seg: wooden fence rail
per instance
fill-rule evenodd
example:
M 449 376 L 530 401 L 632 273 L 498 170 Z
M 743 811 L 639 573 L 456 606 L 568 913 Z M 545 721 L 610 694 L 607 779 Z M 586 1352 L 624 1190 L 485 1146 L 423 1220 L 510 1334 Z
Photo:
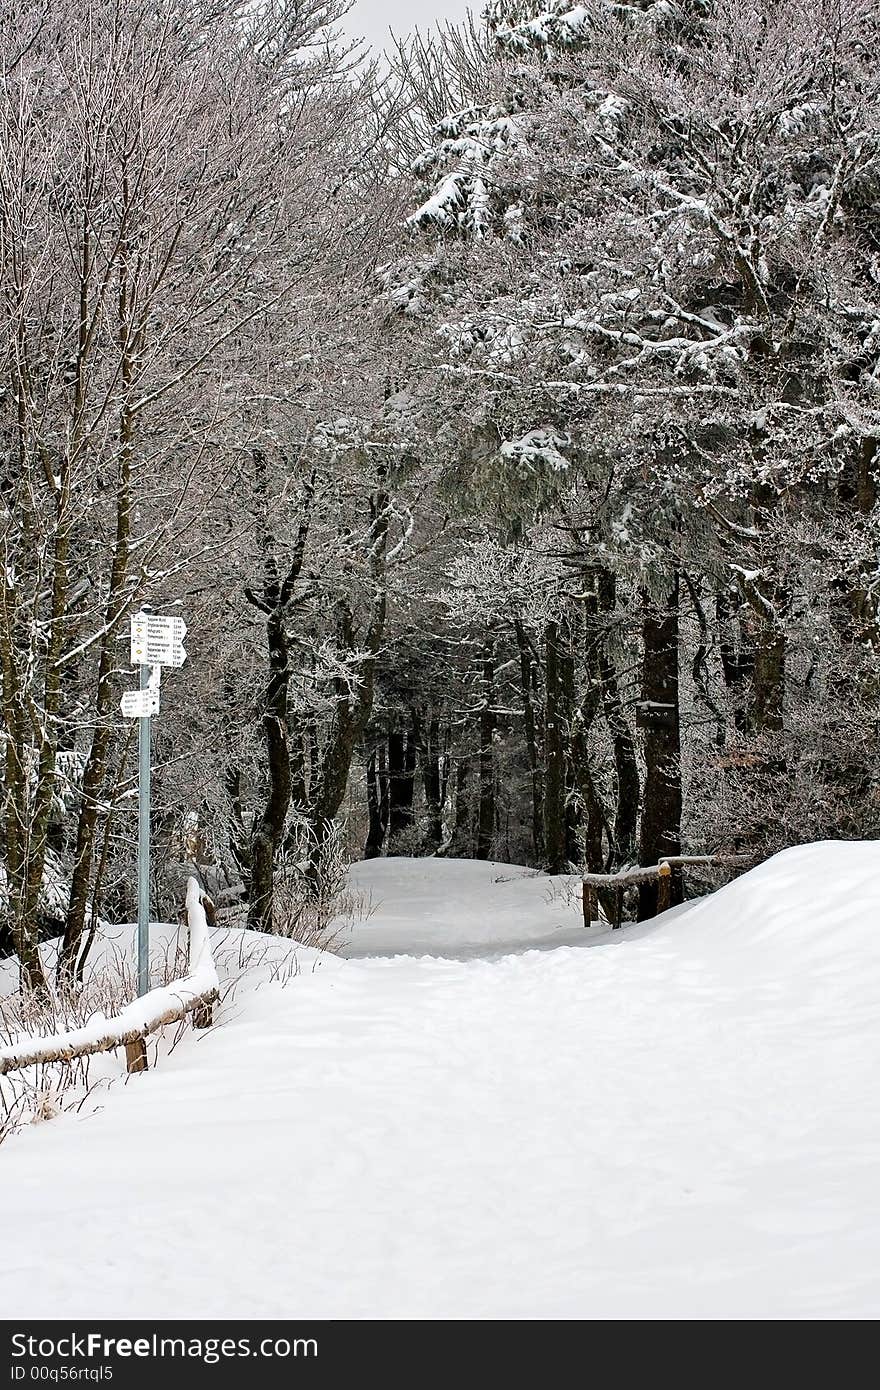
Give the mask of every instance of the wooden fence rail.
M 582 879 L 583 920 L 586 927 L 598 918 L 599 896 L 611 901 L 611 911 L 608 915 L 613 929 L 621 927 L 624 893 L 628 888 L 657 880 L 657 915 L 671 906 L 672 877 L 674 869 L 691 866 L 732 866 L 751 862 L 748 856 L 736 855 L 680 855 L 665 857 L 653 865 L 632 867 L 613 874 L 584 873 Z
M 194 877 L 187 882 L 186 909 L 188 936 L 189 973 L 180 979 L 155 989 L 128 1005 L 116 1017 L 91 1021 L 82 1027 L 45 1037 L 30 1037 L 0 1049 L 0 1075 L 31 1066 L 72 1059 L 125 1046 L 128 1072 L 139 1072 L 147 1069 L 146 1038 L 167 1024 L 180 1021 L 192 1013 L 194 1026 L 204 1028 L 211 1025 L 213 1006 L 219 995 L 219 983 L 211 949 L 206 907 L 210 903 Z

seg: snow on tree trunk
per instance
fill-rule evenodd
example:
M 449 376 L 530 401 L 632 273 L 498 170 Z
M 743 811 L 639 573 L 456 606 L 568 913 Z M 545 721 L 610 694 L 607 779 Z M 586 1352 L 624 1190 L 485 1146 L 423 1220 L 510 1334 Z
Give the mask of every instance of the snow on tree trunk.
M 645 865 L 656 864 L 663 856 L 681 854 L 682 793 L 679 694 L 679 577 L 675 573 L 660 603 L 644 594 L 643 644 L 644 650 L 638 721 L 643 731 L 645 774 L 640 832 L 640 862 Z M 652 917 L 657 912 L 657 884 L 652 882 L 639 885 L 639 920 Z M 681 887 L 679 874 L 673 876 L 672 901 L 681 901 Z

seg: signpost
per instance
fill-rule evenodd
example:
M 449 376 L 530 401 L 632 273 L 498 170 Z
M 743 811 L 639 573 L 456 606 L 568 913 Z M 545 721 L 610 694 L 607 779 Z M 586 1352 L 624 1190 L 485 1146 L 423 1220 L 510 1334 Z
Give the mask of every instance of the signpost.
M 188 657 L 182 643 L 187 631 L 185 621 L 179 617 L 167 617 L 153 614 L 143 610 L 131 617 L 131 663 L 138 666 L 143 665 L 181 667 Z
M 138 881 L 138 994 L 142 996 L 149 991 L 150 777 L 151 716 L 159 713 L 161 669 L 163 665 L 179 669 L 188 657 L 182 643 L 188 629 L 181 617 L 163 617 L 143 609 L 131 617 L 131 663 L 139 668 L 139 690 L 124 692 L 121 701 L 122 715 L 139 720 Z
M 134 691 L 127 691 L 122 695 L 120 706 L 123 716 L 127 718 L 134 718 L 149 717 L 160 712 L 159 691 L 148 687 Z

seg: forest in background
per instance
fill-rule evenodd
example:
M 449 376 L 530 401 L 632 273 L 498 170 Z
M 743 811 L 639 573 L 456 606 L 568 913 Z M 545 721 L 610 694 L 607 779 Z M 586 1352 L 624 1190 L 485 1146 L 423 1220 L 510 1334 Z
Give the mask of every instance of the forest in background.
M 346 856 L 442 854 L 601 872 L 678 853 L 736 853 L 753 862 L 798 841 L 879 834 L 877 444 L 880 433 L 880 16 L 868 0 L 490 3 L 483 22 L 405 41 L 386 63 L 372 66 L 333 37 L 338 0 L 15 0 L 0 16 L 0 690 L 2 730 L 0 929 L 32 986 L 42 983 L 37 937 L 62 931 L 61 977 L 76 975 L 96 920 L 134 915 L 136 740 L 118 705 L 128 685 L 128 616 L 144 603 L 187 619 L 189 663 L 166 677 L 154 730 L 155 911 L 174 912 L 184 860 L 210 866 L 218 889 L 245 887 L 249 925 L 283 932 L 303 902 L 326 898 Z

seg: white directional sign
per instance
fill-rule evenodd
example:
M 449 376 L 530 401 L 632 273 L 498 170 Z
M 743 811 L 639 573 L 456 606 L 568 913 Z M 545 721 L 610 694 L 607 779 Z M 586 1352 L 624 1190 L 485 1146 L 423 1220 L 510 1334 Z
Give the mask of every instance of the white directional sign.
M 130 718 L 146 718 L 158 713 L 160 706 L 159 689 L 149 687 L 142 690 L 128 691 L 124 692 L 121 699 L 120 705 L 123 716 Z
M 143 665 L 181 667 L 188 657 L 182 643 L 188 628 L 182 618 L 155 615 L 151 613 L 139 612 L 131 617 L 131 663 L 136 666 Z
M 138 993 L 141 997 L 149 992 L 150 854 L 151 716 L 159 713 L 162 667 L 182 668 L 188 657 L 182 642 L 188 629 L 182 617 L 161 615 L 142 610 L 131 616 L 130 646 L 131 664 L 139 668 L 139 689 L 125 692 L 121 699 L 122 716 L 139 720 L 138 733 L 138 904 L 137 917 Z

